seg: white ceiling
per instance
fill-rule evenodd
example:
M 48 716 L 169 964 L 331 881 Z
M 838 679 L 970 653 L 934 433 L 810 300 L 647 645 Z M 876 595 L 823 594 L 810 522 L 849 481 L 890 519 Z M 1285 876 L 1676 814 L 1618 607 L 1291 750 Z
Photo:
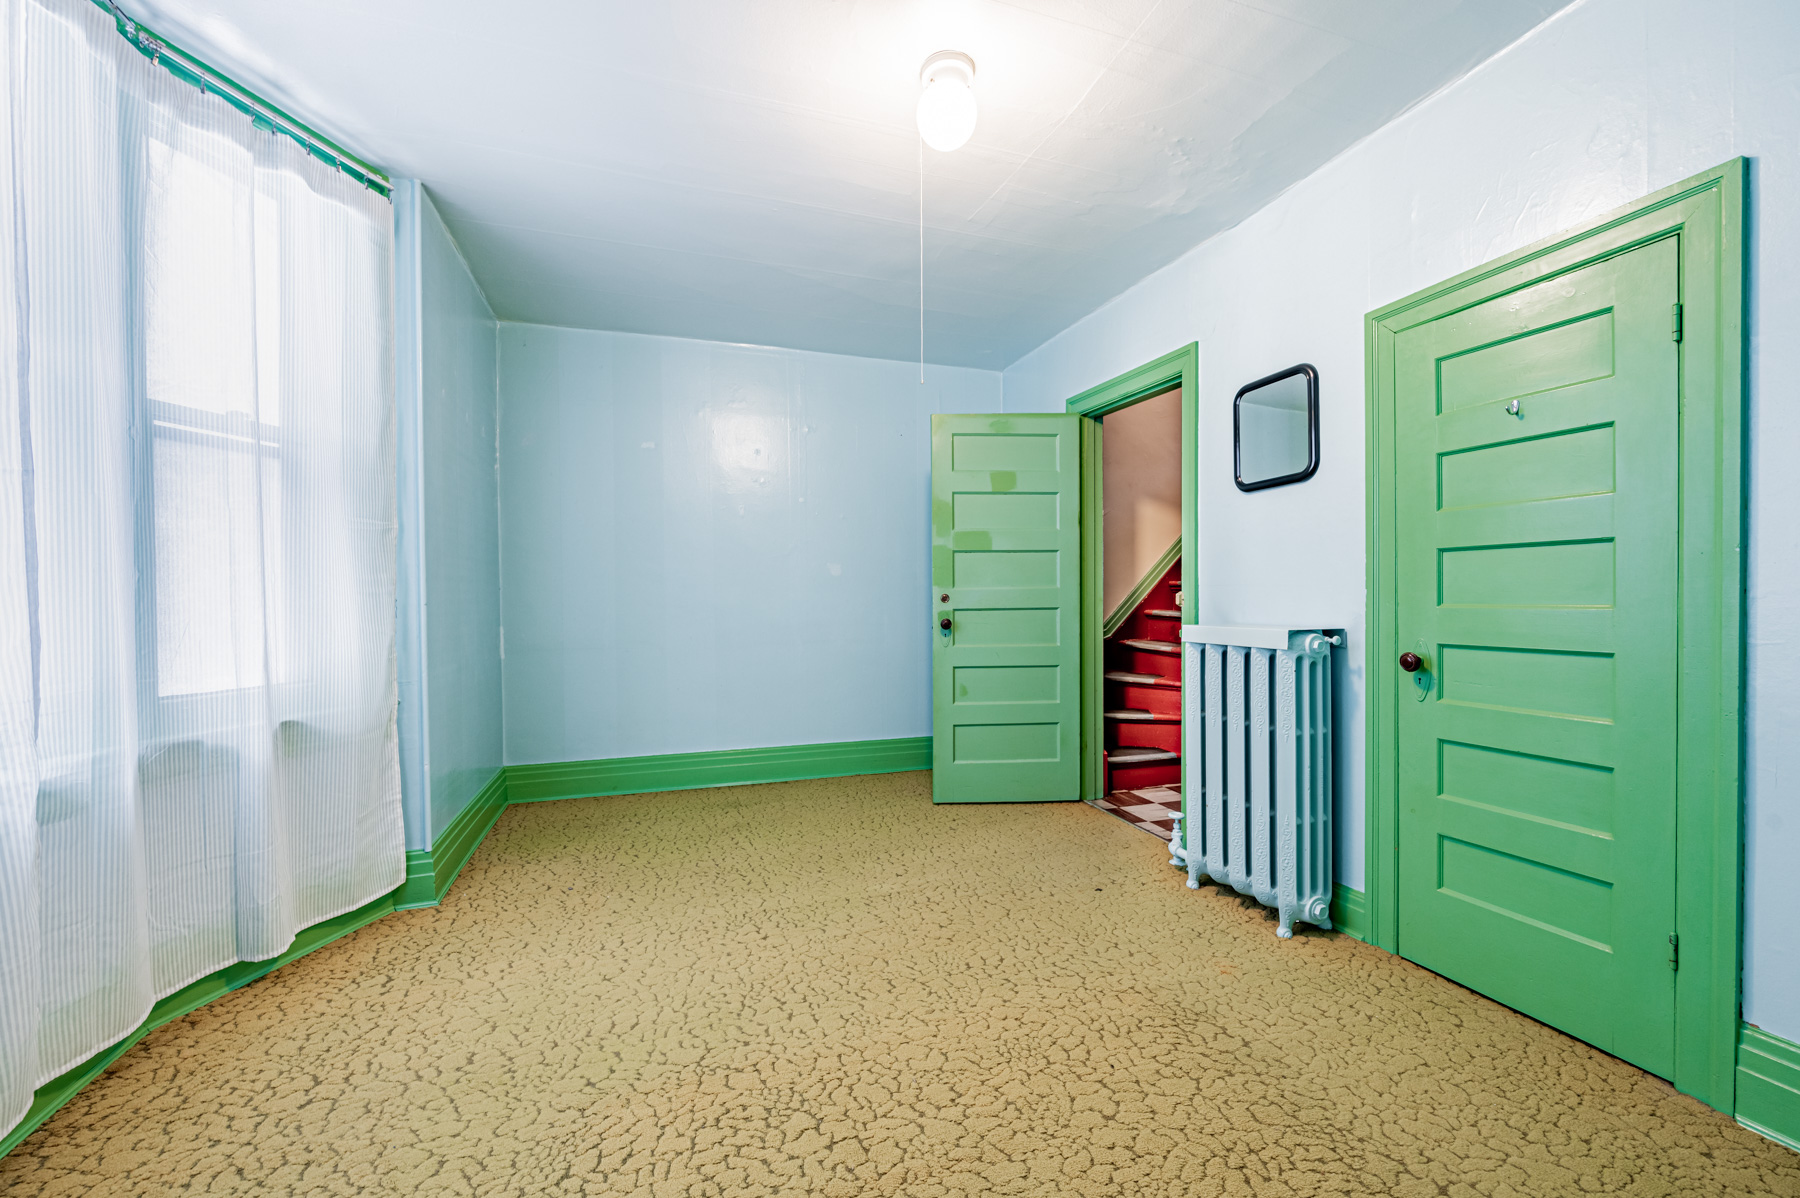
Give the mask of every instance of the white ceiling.
M 786 346 L 906 360 L 918 354 L 916 71 L 927 53 L 951 47 L 976 58 L 981 119 L 971 144 L 949 155 L 925 150 L 928 355 L 932 362 L 1000 368 L 1209 235 L 1236 223 L 1351 143 L 1540 23 L 1568 0 L 542 0 L 529 4 L 444 0 L 124 0 L 130 12 L 386 170 L 426 182 L 501 319 Z

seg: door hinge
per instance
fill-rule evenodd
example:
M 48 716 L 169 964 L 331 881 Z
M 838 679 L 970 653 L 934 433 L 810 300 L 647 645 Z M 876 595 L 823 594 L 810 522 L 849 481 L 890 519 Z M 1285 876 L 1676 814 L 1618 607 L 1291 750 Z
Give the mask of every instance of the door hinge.
M 1668 938 L 1670 949 L 1669 963 L 1672 971 L 1679 971 L 1679 935 L 1671 933 Z
M 1683 306 L 1680 302 L 1672 305 L 1672 314 L 1671 337 L 1674 342 L 1681 342 L 1683 338 Z

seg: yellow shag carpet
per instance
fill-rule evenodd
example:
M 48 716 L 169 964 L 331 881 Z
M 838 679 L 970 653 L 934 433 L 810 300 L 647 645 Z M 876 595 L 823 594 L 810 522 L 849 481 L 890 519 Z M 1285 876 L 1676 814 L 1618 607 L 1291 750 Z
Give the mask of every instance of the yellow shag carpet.
M 927 774 L 908 774 L 512 806 L 439 908 L 392 915 L 150 1035 L 0 1164 L 6 1195 L 1340 1195 L 1800 1195 L 1800 1159 L 1648 1075 L 1403 961 L 1340 935 L 1309 932 L 1279 942 L 1271 912 L 1211 887 L 1191 893 L 1155 838 L 1085 804 L 932 807 Z

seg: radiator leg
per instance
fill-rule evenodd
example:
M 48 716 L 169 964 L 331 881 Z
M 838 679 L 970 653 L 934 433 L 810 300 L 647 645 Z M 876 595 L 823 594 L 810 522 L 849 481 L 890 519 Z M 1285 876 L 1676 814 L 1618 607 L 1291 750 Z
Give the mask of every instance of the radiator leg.
M 1280 922 L 1277 933 L 1278 937 L 1284 939 L 1293 938 L 1293 924 L 1295 912 L 1293 906 L 1284 903 L 1279 909 Z
M 1199 855 L 1190 851 L 1188 855 L 1187 864 L 1188 875 L 1187 888 L 1191 890 L 1199 889 L 1199 879 L 1202 869 L 1202 864 Z

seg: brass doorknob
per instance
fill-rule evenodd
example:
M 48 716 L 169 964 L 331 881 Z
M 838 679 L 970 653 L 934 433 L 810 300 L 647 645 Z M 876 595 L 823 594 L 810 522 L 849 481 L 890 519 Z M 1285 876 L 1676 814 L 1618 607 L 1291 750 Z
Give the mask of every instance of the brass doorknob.
M 1419 655 L 1411 652 L 1403 652 L 1399 658 L 1400 669 L 1411 674 L 1419 669 L 1423 663 Z

